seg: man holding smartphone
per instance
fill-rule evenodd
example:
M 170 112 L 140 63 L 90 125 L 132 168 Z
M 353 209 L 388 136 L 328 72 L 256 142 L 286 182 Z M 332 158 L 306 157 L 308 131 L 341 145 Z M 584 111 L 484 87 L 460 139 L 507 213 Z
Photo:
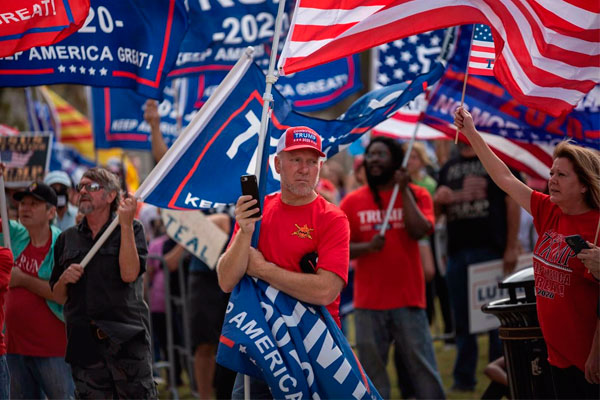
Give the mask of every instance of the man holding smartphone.
M 281 192 L 266 196 L 263 205 L 262 216 L 257 216 L 255 206 L 259 202 L 250 195 L 242 195 L 235 204 L 236 226 L 231 243 L 219 261 L 217 268 L 219 284 L 224 292 L 230 292 L 245 274 L 264 280 L 274 287 L 299 300 L 318 305 L 325 305 L 340 326 L 339 309 L 340 293 L 347 282 L 349 255 L 349 227 L 347 218 L 341 210 L 321 197 L 315 190 L 325 155 L 322 151 L 321 138 L 315 131 L 307 127 L 290 127 L 282 134 L 277 146 L 277 154 L 274 161 L 276 171 L 281 177 Z M 302 273 L 300 262 L 305 255 L 314 252 L 318 254 L 318 260 L 315 274 Z M 253 398 L 266 394 L 270 396 L 267 385 L 261 381 L 253 381 L 251 387 Z M 262 220 L 258 249 L 251 248 L 251 241 L 256 222 Z M 238 374 L 232 398 L 243 398 L 243 377 Z

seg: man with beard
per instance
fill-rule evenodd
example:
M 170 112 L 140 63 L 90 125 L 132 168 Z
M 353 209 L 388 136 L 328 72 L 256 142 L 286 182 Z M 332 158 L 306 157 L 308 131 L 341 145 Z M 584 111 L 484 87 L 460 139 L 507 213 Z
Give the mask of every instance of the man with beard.
M 85 215 L 81 223 L 64 231 L 55 242 L 55 266 L 50 281 L 56 300 L 65 304 L 64 312 L 67 326 L 67 340 L 66 359 L 71 365 L 77 398 L 156 398 L 157 394 L 152 376 L 148 309 L 143 299 L 142 275 L 145 270 L 146 243 L 142 225 L 134 217 L 137 201 L 132 197 L 120 198 L 118 177 L 103 168 L 93 168 L 85 172 L 77 188 L 79 195 L 79 211 Z M 80 263 L 114 218 L 118 218 L 119 224 L 84 270 Z
M 224 292 L 231 292 L 244 274 L 264 280 L 274 287 L 299 300 L 313 304 L 325 306 L 340 326 L 339 311 L 340 292 L 347 282 L 349 254 L 349 230 L 347 218 L 340 209 L 326 200 L 315 191 L 324 154 L 321 149 L 321 137 L 313 130 L 307 127 L 290 127 L 282 134 L 277 146 L 277 154 L 274 161 L 276 171 L 281 176 L 281 192 L 265 196 L 262 217 L 257 217 L 253 208 L 257 202 L 247 195 L 240 197 L 236 204 L 235 214 L 237 223 L 229 247 L 219 261 L 217 268 L 219 284 Z M 251 398 L 271 398 L 267 385 L 263 381 L 251 380 Z M 316 253 L 318 260 L 313 273 L 303 273 L 300 265 L 303 257 L 311 253 Z M 244 398 L 242 376 L 238 373 L 232 398 Z M 262 218 L 258 249 L 250 246 L 256 222 Z
M 418 246 L 419 239 L 432 231 L 434 224 L 432 199 L 427 190 L 412 184 L 406 170 L 400 168 L 403 157 L 403 152 L 399 143 L 391 138 L 375 137 L 368 146 L 365 155 L 365 166 L 368 185 L 362 187 L 347 195 L 340 205 L 348 217 L 351 231 L 350 244 L 350 257 L 356 259 L 354 283 L 354 293 L 356 340 L 360 361 L 383 398 L 390 398 L 390 382 L 386 371 L 389 349 L 392 342 L 399 350 L 403 363 L 413 384 L 417 398 L 444 398 L 444 393 L 434 354 L 426 313 L 425 284 Z M 399 194 L 393 207 L 385 237 L 379 234 L 395 183 L 399 185 Z

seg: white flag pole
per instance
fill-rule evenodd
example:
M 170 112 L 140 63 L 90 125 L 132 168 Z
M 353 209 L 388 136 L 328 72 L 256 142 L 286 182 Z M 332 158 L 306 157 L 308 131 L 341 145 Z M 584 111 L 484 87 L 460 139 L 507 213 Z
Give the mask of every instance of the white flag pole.
M 394 186 L 393 190 L 383 223 L 380 229 L 380 235 L 384 236 L 388 226 L 390 217 L 399 191 L 399 185 L 397 182 Z M 405 169 L 413 146 L 416 139 L 417 132 L 421 122 L 416 122 L 413 132 L 403 159 L 401 167 Z
M 440 60 L 445 60 L 451 56 L 453 46 L 452 43 L 455 37 L 456 32 L 456 28 L 449 28 L 446 32 L 442 46 L 442 50 L 439 57 Z M 384 236 L 388 226 L 391 213 L 399 191 L 399 186 L 397 183 L 393 189 L 384 220 L 379 232 L 380 236 Z M 415 126 L 413 133 L 408 145 L 407 150 L 404 155 L 404 158 L 402 164 L 402 168 L 406 168 L 409 157 L 416 139 L 417 132 L 421 122 L 418 121 Z
M 282 30 L 283 16 L 286 1 L 280 0 L 275 24 L 276 24 L 273 38 L 272 51 L 270 57 L 268 72 L 266 78 L 266 84 L 265 91 L 263 95 L 263 105 L 259 135 L 259 140 L 258 144 L 255 170 L 257 178 L 257 181 L 260 185 L 260 171 L 262 163 L 263 149 L 264 149 L 269 116 L 268 112 L 271 104 L 273 102 L 272 89 L 273 84 L 278 80 L 274 73 L 279 44 L 280 35 Z
M 180 159 L 182 154 L 189 146 L 210 120 L 235 87 L 231 82 L 238 82 L 240 78 L 246 71 L 252 61 L 254 52 L 253 48 L 249 47 L 227 75 L 204 105 L 196 114 L 190 123 L 184 130 L 158 163 L 152 170 L 137 190 L 133 196 L 140 200 L 144 200 L 152 190 L 164 177 L 175 163 Z M 99 238 L 86 255 L 80 264 L 85 268 L 89 262 L 115 229 L 119 223 L 118 218 L 115 218 Z

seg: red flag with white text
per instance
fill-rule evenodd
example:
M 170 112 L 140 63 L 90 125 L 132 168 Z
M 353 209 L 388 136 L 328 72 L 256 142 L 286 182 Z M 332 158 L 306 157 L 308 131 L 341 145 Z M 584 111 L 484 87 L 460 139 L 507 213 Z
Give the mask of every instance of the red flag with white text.
M 0 57 L 10 56 L 20 51 L 24 51 L 33 47 L 50 45 L 63 39 L 75 32 L 82 26 L 88 15 L 90 4 L 89 0 L 20 0 L 16 1 L 0 1 Z

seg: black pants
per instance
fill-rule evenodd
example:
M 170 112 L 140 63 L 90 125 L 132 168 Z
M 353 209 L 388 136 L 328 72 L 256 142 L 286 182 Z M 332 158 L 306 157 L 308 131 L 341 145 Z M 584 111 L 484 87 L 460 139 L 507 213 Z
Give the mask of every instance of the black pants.
M 590 384 L 585 378 L 585 373 L 575 367 L 563 368 L 558 368 L 551 365 L 551 372 L 557 399 L 600 399 L 600 385 L 596 384 Z

